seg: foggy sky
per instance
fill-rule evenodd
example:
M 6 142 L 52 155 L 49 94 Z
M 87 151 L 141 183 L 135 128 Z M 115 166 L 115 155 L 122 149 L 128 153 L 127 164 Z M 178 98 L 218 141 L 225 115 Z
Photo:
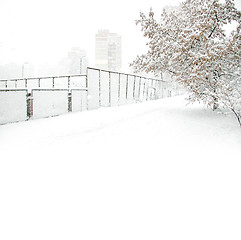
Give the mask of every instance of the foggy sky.
M 122 36 L 122 45 L 123 61 L 124 69 L 137 55 L 145 52 L 145 40 L 141 32 L 139 27 L 135 25 L 135 20 L 139 18 L 139 12 L 143 11 L 147 13 L 152 6 L 157 18 L 160 16 L 161 10 L 165 5 L 177 5 L 180 0 L 172 0 L 168 1 L 162 0 L 147 0 L 123 1 L 103 0 L 99 1 L 95 0 L 89 0 L 85 1 L 79 0 L 14 0 L 0 0 L 0 47 L 0 62 L 11 61 L 24 62 L 28 61 L 36 63 L 45 62 L 54 62 L 65 56 L 72 47 L 76 46 L 86 50 L 89 59 L 90 65 L 94 66 L 94 61 L 95 33 L 100 29 L 107 29 Z M 236 0 L 236 1 L 241 9 L 241 0 Z

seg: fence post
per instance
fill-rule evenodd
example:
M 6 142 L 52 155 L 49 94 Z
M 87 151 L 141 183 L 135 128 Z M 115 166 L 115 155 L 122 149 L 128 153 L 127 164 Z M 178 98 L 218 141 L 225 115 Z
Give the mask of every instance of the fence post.
M 145 93 L 146 83 L 146 78 L 142 78 L 144 79 L 143 88 L 143 99 L 142 97 L 143 101 L 145 97 Z
M 28 93 L 28 91 L 26 95 L 27 109 L 27 120 L 29 120 L 33 115 L 33 100 L 32 93 Z
M 109 71 L 109 105 L 111 108 L 111 74 Z
M 70 90 L 68 93 L 68 112 L 71 112 L 72 110 L 72 93 Z
M 100 90 L 99 83 L 99 77 L 100 71 L 99 69 L 91 68 L 87 68 L 88 89 L 88 108 L 89 110 L 93 109 L 97 109 L 101 106 L 99 106 L 100 102 L 100 97 L 99 88 Z
M 68 76 L 68 90 L 70 87 L 70 76 Z
M 118 86 L 118 105 L 120 105 L 120 73 L 119 73 Z
M 139 79 L 139 84 L 138 97 L 139 102 L 140 100 L 140 96 L 141 84 L 142 80 L 141 82 L 142 78 L 141 76 Z
M 128 101 L 128 74 L 125 76 L 127 76 L 126 83 L 126 101 Z
M 153 88 L 153 82 L 154 80 L 152 78 L 151 83 L 151 89 L 150 96 L 150 100 L 153 100 L 153 90 L 154 86 Z
M 157 80 L 156 79 L 155 90 L 156 88 L 155 93 L 155 100 L 157 100 L 159 98 L 158 93 L 158 87 L 159 81 Z
M 133 93 L 133 100 L 135 100 L 135 94 L 136 80 L 136 76 L 134 76 L 134 80 Z
M 149 80 L 150 79 L 146 78 L 146 101 L 148 100 L 149 94 L 148 96 L 149 92 Z
M 156 99 L 159 99 L 159 87 L 160 81 L 156 81 L 156 87 L 155 85 L 156 89 Z
M 101 107 L 102 103 L 101 97 L 102 99 L 102 92 L 101 94 L 102 89 L 101 82 L 101 70 L 97 71 L 99 72 L 99 107 Z

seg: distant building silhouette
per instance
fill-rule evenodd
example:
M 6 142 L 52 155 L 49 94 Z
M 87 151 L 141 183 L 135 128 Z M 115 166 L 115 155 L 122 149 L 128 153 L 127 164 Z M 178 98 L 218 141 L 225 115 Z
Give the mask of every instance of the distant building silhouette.
M 85 51 L 78 47 L 72 47 L 72 49 L 68 52 L 68 56 L 61 60 L 59 64 L 59 74 L 62 75 L 66 75 L 85 74 L 88 62 L 87 56 Z
M 95 66 L 98 68 L 110 70 L 115 71 L 120 71 L 121 69 L 121 36 L 115 33 L 111 33 L 107 30 L 99 30 L 95 37 Z
M 23 77 L 25 78 L 29 78 L 34 77 L 35 73 L 35 68 L 33 64 L 33 63 L 21 64 L 14 62 L 8 62 L 10 63 L 2 64 L 0 66 L 0 79 L 19 79 Z

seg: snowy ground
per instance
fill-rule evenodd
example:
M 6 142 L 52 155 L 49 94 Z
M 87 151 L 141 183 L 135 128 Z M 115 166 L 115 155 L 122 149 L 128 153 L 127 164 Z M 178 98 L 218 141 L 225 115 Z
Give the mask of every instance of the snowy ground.
M 185 106 L 183 96 L 144 103 L 71 114 L 58 117 L 4 125 L 0 126 L 0 143 L 1 149 L 0 172 L 0 239 L 49 240 L 93 240 L 101 239 L 110 240 L 151 240 L 188 239 L 192 240 L 241 239 L 241 147 L 241 130 L 233 117 L 215 113 L 198 105 Z

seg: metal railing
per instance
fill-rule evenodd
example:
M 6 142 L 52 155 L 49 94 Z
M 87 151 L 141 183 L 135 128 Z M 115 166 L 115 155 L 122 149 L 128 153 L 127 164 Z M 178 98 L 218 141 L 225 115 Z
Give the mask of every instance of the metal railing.
M 12 89 L 25 88 L 29 91 L 34 88 L 46 88 L 44 89 L 51 88 L 63 88 L 65 89 L 86 87 L 87 85 L 87 76 L 85 75 L 69 75 L 67 76 L 60 76 L 42 77 L 28 78 L 8 79 L 4 79 L 0 80 L 0 88 Z
M 36 98 L 42 99 L 44 103 L 45 101 L 43 97 L 39 97 L 39 93 L 46 96 L 45 93 L 49 92 L 48 97 L 59 92 L 65 92 L 67 96 L 64 103 L 67 107 L 65 112 L 71 112 L 76 109 L 80 111 L 84 110 L 88 108 L 87 97 L 88 93 L 87 84 L 87 75 L 71 75 L 67 76 L 61 76 L 43 77 L 18 79 L 0 80 L 0 90 L 1 96 L 8 100 L 0 103 L 0 115 L 7 115 L 5 116 L 0 116 L 0 124 L 11 122 L 16 122 L 17 117 L 14 114 L 10 114 L 11 111 L 17 111 L 17 107 L 19 100 L 26 103 L 25 110 L 21 104 L 22 112 L 26 112 L 25 120 L 35 118 L 35 115 L 41 116 L 37 112 L 39 111 L 39 107 L 36 111 Z M 20 91 L 26 92 L 24 101 L 23 95 L 20 100 L 17 96 Z M 9 114 L 6 113 L 6 108 L 1 104 L 11 104 L 9 110 Z M 45 117 L 59 115 L 54 110 L 53 113 L 49 113 L 49 115 L 44 116 L 44 114 L 41 115 Z M 78 92 L 80 96 L 76 97 L 76 92 Z M 47 107 L 45 102 L 43 106 L 42 108 Z M 24 119 L 21 113 L 21 121 Z M 8 99 L 10 95 L 12 100 Z M 14 119 L 10 116 L 14 115 Z M 78 106 L 76 108 L 76 101 Z M 14 98 L 14 92 L 16 93 Z M 39 100 L 37 105 L 39 106 Z M 60 111 L 61 115 L 63 112 Z M 51 105 L 51 102 L 48 103 Z
M 90 96 L 92 91 L 96 94 L 95 108 L 106 106 L 110 106 L 121 105 L 135 102 L 139 102 L 167 97 L 168 95 L 168 83 L 162 79 L 152 78 L 134 74 L 130 74 L 112 71 L 105 70 L 94 68 L 87 68 L 88 88 Z M 95 86 L 91 86 L 92 83 Z M 98 97 L 98 103 L 96 102 Z
M 87 75 L 80 75 L 58 76 L 17 79 L 4 80 L 0 80 L 0 91 L 2 99 L 8 99 L 7 103 L 13 105 L 6 108 L 4 101 L 0 104 L 0 114 L 1 115 L 1 106 L 5 109 L 2 114 L 12 108 L 15 103 L 17 106 L 17 99 L 14 103 L 13 94 L 17 90 L 21 89 L 26 92 L 26 100 L 21 94 L 22 102 L 26 101 L 26 109 L 22 110 L 26 112 L 26 120 L 34 118 L 37 116 L 44 117 L 53 116 L 69 112 L 95 109 L 100 107 L 115 106 L 138 102 L 158 99 L 175 95 L 172 85 L 162 79 L 152 78 L 134 74 L 130 74 L 87 67 Z M 64 105 L 62 110 L 58 111 L 55 111 L 54 106 L 58 108 L 61 101 Z M 52 112 L 40 115 L 38 108 L 42 108 L 42 111 L 52 111 Z M 0 116 L 0 123 L 6 120 L 1 120 L 1 116 Z M 15 105 L 13 109 L 17 109 Z M 61 100 L 58 100 L 58 95 Z

